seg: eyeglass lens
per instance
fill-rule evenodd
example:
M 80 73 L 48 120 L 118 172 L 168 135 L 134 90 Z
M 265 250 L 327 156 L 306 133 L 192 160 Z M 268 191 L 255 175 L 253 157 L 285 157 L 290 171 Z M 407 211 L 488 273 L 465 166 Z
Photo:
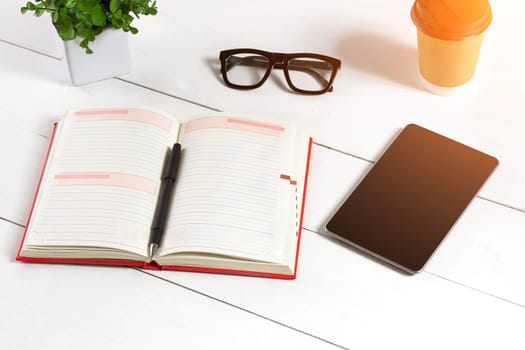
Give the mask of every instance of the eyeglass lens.
M 291 82 L 296 88 L 307 91 L 319 91 L 324 89 L 328 86 L 333 69 L 332 65 L 326 61 L 315 58 L 308 58 L 295 58 L 288 61 L 288 72 Z
M 321 91 L 327 88 L 334 69 L 331 63 L 318 58 L 304 57 L 299 57 L 288 60 L 286 68 L 290 82 L 296 89 L 312 92 Z M 268 57 L 252 53 L 237 53 L 227 57 L 225 61 L 225 69 L 228 81 L 232 84 L 240 86 L 249 87 L 256 85 L 264 78 L 270 68 L 270 61 Z M 277 63 L 274 68 L 284 68 L 281 64 Z
M 270 67 L 270 63 L 268 58 L 264 56 L 251 53 L 240 53 L 226 57 L 226 71 L 229 82 L 236 85 L 245 86 L 251 86 L 255 85 L 261 81 Z

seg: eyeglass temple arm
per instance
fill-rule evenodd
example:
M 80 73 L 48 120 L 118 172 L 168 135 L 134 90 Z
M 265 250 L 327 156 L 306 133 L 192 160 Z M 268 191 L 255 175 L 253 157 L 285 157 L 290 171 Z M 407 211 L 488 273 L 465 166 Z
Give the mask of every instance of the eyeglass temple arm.
M 327 86 L 328 82 L 320 73 L 311 68 L 326 69 L 332 70 L 332 66 L 325 62 L 314 61 L 306 60 L 302 60 L 294 59 L 293 64 L 288 63 L 288 69 L 296 70 L 305 72 L 309 74 L 323 84 Z M 248 56 L 244 57 L 230 56 L 227 62 L 225 67 L 226 71 L 228 71 L 237 65 L 242 63 L 254 66 L 267 67 L 268 61 L 263 59 L 259 56 Z M 283 69 L 283 63 L 276 63 L 273 68 L 279 69 Z M 333 86 L 330 86 L 328 90 L 330 93 L 333 89 Z

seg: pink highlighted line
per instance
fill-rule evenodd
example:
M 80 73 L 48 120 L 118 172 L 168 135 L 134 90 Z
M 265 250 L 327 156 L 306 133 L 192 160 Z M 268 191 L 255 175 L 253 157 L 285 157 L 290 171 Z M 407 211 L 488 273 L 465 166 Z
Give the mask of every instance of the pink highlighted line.
M 110 174 L 89 173 L 80 173 L 78 174 L 58 174 L 53 177 L 57 180 L 70 179 L 108 179 L 110 178 Z
M 57 186 L 79 186 L 90 185 L 109 186 L 129 188 L 145 192 L 150 194 L 155 195 L 157 188 L 157 183 L 150 179 L 137 175 L 117 173 L 72 173 L 68 174 L 58 174 L 54 176 Z
M 103 110 L 86 110 L 78 111 L 73 114 L 76 116 L 99 115 L 110 114 L 128 114 L 128 110 L 126 109 L 107 109 Z
M 185 124 L 184 134 L 187 134 L 196 131 L 206 129 L 230 129 L 251 132 L 270 136 L 279 137 L 285 129 L 284 127 L 278 125 L 235 118 L 223 117 L 206 117 L 193 120 Z
M 172 127 L 172 120 L 160 114 L 145 110 L 139 109 L 106 109 L 104 110 L 86 110 L 78 111 L 74 113 L 78 121 L 113 121 L 118 120 L 139 122 L 149 124 L 170 132 Z
M 281 132 L 285 130 L 282 126 L 265 123 L 246 120 L 234 118 L 228 118 L 228 122 L 231 123 L 235 123 L 239 124 L 252 126 L 260 128 L 265 128 L 267 129 L 281 131 Z

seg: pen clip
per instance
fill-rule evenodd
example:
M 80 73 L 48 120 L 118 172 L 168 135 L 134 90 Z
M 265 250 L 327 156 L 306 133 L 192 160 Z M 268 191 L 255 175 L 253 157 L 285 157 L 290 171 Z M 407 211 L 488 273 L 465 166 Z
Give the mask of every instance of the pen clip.
M 174 181 L 176 178 L 177 173 L 178 169 L 178 165 L 180 161 L 181 153 L 181 146 L 179 143 L 175 143 L 171 151 L 167 164 L 163 178 L 163 180 L 165 180 L 170 179 Z

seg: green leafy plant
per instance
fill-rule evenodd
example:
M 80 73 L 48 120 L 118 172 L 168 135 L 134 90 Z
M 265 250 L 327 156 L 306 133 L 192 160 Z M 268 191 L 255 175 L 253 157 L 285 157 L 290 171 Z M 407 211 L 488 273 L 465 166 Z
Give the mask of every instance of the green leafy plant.
M 33 0 L 33 2 L 27 2 L 25 6 L 20 9 L 23 14 L 29 11 L 33 12 L 35 16 L 39 17 L 46 13 L 51 15 L 52 22 L 61 38 L 65 41 L 72 40 L 78 37 L 82 38 L 80 43 L 80 47 L 84 48 L 87 54 L 94 53 L 89 47 L 89 43 L 94 41 L 96 36 L 101 33 L 104 28 L 108 27 L 112 27 L 136 34 L 139 30 L 131 25 L 134 19 L 138 19 L 140 15 L 153 15 L 157 14 L 157 6 L 155 0 Z

